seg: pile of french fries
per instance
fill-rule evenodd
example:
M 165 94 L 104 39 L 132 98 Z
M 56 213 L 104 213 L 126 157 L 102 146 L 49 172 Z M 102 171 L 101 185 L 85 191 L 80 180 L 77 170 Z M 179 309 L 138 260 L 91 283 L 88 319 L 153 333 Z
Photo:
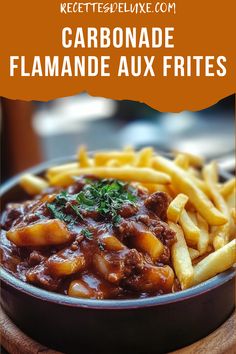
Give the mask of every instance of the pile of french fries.
M 48 168 L 44 179 L 31 175 L 23 175 L 20 181 L 21 186 L 31 195 L 39 194 L 46 188 L 50 186 L 66 187 L 74 182 L 74 176 L 93 175 L 103 178 L 113 178 L 131 182 L 153 193 L 157 191 L 164 191 L 172 197 L 167 212 L 169 226 L 176 232 L 176 242 L 171 249 L 173 268 L 183 290 L 198 284 L 228 269 L 236 263 L 236 205 L 236 188 L 235 177 L 223 183 L 219 180 L 218 170 L 216 162 L 205 164 L 201 157 L 185 153 L 174 153 L 174 160 L 157 155 L 151 147 L 147 147 L 137 152 L 131 147 L 126 147 L 121 151 L 96 152 L 91 158 L 83 145 L 78 151 L 76 162 Z

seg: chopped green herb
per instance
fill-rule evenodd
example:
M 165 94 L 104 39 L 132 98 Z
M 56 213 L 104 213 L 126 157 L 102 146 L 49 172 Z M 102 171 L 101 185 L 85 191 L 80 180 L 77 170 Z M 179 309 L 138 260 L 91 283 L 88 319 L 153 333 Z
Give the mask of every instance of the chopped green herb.
M 82 229 L 81 232 L 82 235 L 86 237 L 86 239 L 91 240 L 93 239 L 93 234 L 87 229 Z
M 70 215 L 66 214 L 59 208 L 54 204 L 53 203 L 49 203 L 48 202 L 47 207 L 50 211 L 54 218 L 61 220 L 68 223 L 72 223 L 73 221 L 73 217 Z
M 114 225 L 116 226 L 120 223 L 122 218 L 121 217 L 120 215 L 115 215 L 112 220 Z
M 75 211 L 76 215 L 82 219 L 83 219 L 83 217 L 80 211 L 78 206 L 76 205 L 70 204 L 72 205 L 70 205 L 73 210 Z
M 46 219 L 46 217 L 42 214 L 40 212 L 36 211 L 35 214 L 39 219 Z
M 120 219 L 118 212 L 124 204 L 133 204 L 137 199 L 136 190 L 132 188 L 126 183 L 116 180 L 103 179 L 103 180 L 92 183 L 94 184 L 86 185 L 76 198 L 82 208 L 86 210 L 92 210 L 97 211 L 103 215 L 111 218 L 114 224 L 119 223 Z
M 99 242 L 98 241 L 98 246 L 101 251 L 104 251 L 105 249 L 105 245 L 103 243 Z
M 50 211 L 53 217 L 57 219 L 61 220 L 69 224 L 73 224 L 79 216 L 80 220 L 81 219 L 83 218 L 77 205 L 74 204 L 74 195 L 71 195 L 66 192 L 67 191 L 63 191 L 56 196 L 54 201 L 50 203 L 47 203 L 47 207 Z M 76 214 L 75 218 L 72 214 L 67 214 L 69 213 L 65 210 L 66 206 L 70 206 Z
M 52 203 L 48 203 L 47 206 L 53 217 L 68 223 L 73 223 L 78 220 L 83 220 L 82 210 L 97 212 L 108 218 L 116 225 L 120 222 L 121 218 L 118 213 L 124 204 L 129 204 L 134 205 L 137 199 L 137 191 L 128 184 L 118 180 L 108 179 L 98 180 L 90 180 L 90 185 L 88 182 L 78 194 L 70 194 L 65 191 L 63 191 L 57 195 L 55 199 Z M 68 208 L 71 208 L 74 212 L 75 216 L 68 214 Z

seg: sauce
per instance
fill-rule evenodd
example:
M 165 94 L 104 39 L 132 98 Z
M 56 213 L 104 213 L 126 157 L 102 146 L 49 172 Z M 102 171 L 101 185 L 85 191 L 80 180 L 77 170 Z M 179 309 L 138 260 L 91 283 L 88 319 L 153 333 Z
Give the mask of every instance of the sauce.
M 20 203 L 8 204 L 2 216 L 2 224 L 0 253 L 2 266 L 22 280 L 48 290 L 76 297 L 99 299 L 111 299 L 140 298 L 172 292 L 176 287 L 176 281 L 170 258 L 170 249 L 175 240 L 175 233 L 171 230 L 166 222 L 166 213 L 169 203 L 169 196 L 163 192 L 149 194 L 146 190 L 130 184 L 115 180 L 101 180 L 92 176 L 79 178 L 74 184 L 63 190 L 53 189 L 48 190 L 31 200 Z

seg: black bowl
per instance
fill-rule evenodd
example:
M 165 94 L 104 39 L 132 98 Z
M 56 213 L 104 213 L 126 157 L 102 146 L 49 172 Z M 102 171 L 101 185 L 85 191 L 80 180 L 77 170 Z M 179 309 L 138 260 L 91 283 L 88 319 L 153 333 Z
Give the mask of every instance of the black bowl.
M 235 269 L 232 268 L 199 285 L 177 293 L 142 299 L 122 300 L 93 300 L 73 298 L 46 291 L 25 283 L 21 281 L 5 270 L 1 269 L 1 305 L 10 318 L 27 334 L 36 340 L 52 348 L 68 353 L 115 353 L 119 354 L 132 353 L 165 353 L 190 344 L 207 335 L 218 327 L 230 316 L 235 306 Z M 6 203 L 24 199 L 26 196 L 18 184 L 19 175 L 2 186 L 1 192 L 2 208 Z M 50 166 L 68 161 L 67 158 L 43 164 L 28 171 L 40 175 Z M 222 178 L 226 179 L 228 176 L 224 174 Z

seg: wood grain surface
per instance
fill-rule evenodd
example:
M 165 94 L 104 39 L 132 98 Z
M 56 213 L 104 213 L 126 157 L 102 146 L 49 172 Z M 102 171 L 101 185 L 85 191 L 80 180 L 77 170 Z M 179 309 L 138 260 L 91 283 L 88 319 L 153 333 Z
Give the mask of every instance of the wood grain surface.
M 236 354 L 236 312 L 234 312 L 228 320 L 223 325 L 210 335 L 191 345 L 182 349 L 181 349 L 171 353 L 174 354 Z M 37 354 L 42 352 L 45 354 L 62 354 L 62 353 L 49 349 L 33 340 L 26 335 L 18 328 L 14 324 L 4 312 L 1 308 L 0 313 L 0 341 L 2 346 L 11 354 Z

